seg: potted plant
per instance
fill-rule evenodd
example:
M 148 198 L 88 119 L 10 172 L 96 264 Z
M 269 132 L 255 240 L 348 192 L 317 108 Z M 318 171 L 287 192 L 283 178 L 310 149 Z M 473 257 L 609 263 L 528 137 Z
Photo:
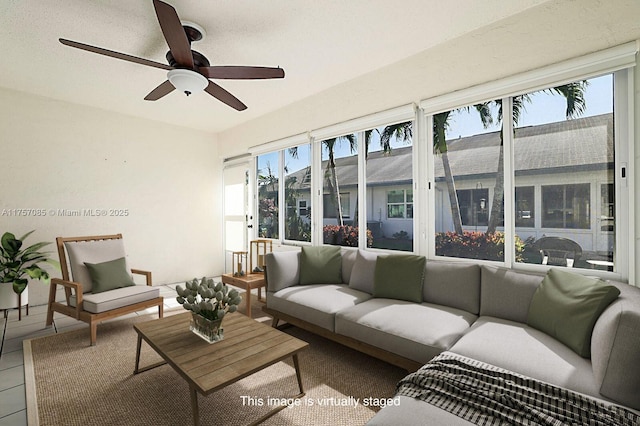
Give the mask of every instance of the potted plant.
M 24 304 L 28 304 L 28 294 L 23 294 L 27 288 L 29 278 L 40 280 L 48 284 L 50 280 L 49 274 L 39 266 L 44 262 L 59 265 L 56 261 L 49 259 L 47 253 L 40 252 L 40 249 L 50 243 L 41 241 L 23 249 L 23 241 L 35 231 L 31 231 L 18 239 L 11 232 L 5 232 L 0 239 L 0 309 L 19 308 Z M 22 303 L 23 296 L 27 302 Z
M 223 331 L 221 324 L 223 319 L 226 314 L 235 312 L 242 299 L 237 290 L 229 288 L 226 284 L 220 283 L 216 283 L 211 279 L 203 278 L 199 282 L 195 278 L 191 281 L 185 283 L 186 289 L 179 285 L 175 288 L 178 294 L 177 301 L 186 309 L 192 312 L 192 316 L 190 330 L 211 344 L 224 338 Z

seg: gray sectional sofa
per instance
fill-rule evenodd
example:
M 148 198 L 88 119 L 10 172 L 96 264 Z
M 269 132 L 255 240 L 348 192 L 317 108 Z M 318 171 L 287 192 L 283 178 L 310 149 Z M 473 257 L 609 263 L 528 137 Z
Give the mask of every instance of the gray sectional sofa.
M 404 368 L 412 372 L 442 352 L 455 353 L 631 409 L 640 411 L 640 289 L 618 282 L 607 282 L 619 289 L 620 294 L 601 314 L 593 328 L 590 358 L 581 356 L 555 338 L 527 324 L 527 317 L 533 296 L 545 275 L 489 266 L 458 262 L 426 261 L 420 303 L 372 296 L 377 253 L 343 248 L 341 252 L 341 282 L 300 285 L 301 251 L 274 252 L 266 256 L 267 301 L 264 310 L 274 317 L 274 326 L 281 320 L 311 331 Z M 430 419 L 429 424 L 470 424 L 464 420 L 424 402 L 401 396 L 401 407 L 387 406 L 372 419 L 371 424 L 416 424 L 416 417 Z

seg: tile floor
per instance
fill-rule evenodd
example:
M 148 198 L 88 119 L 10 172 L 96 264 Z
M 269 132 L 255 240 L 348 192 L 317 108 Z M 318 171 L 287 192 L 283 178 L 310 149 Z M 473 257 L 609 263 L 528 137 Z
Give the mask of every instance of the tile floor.
M 23 309 L 22 321 L 18 321 L 18 310 L 8 311 L 8 319 L 0 313 L 0 426 L 27 426 L 26 404 L 23 361 L 23 340 L 71 330 L 78 328 L 88 328 L 87 324 L 59 314 L 54 315 L 54 325 L 46 329 L 45 325 L 47 305 L 30 307 L 28 317 Z M 180 306 L 176 301 L 175 284 L 160 286 L 160 293 L 165 299 L 164 310 Z M 157 308 L 150 308 L 148 312 L 143 311 L 131 315 L 151 313 L 157 313 Z

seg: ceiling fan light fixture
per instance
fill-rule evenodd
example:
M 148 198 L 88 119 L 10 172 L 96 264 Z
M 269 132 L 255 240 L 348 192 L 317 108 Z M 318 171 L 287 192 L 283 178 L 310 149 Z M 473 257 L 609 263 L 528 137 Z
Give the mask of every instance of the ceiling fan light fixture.
M 193 93 L 201 92 L 207 87 L 209 82 L 207 78 L 197 72 L 185 69 L 173 69 L 168 72 L 168 79 L 176 89 L 183 92 L 188 96 Z

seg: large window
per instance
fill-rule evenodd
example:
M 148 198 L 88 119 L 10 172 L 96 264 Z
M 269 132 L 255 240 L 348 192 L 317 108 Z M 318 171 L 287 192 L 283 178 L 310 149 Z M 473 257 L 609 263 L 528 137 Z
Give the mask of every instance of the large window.
M 356 134 L 347 134 L 342 136 L 326 139 L 321 141 L 323 184 L 323 244 L 358 247 L 358 235 L 357 219 L 357 203 L 352 203 L 352 196 L 357 200 L 358 188 L 358 142 Z
M 435 237 L 436 255 L 498 261 L 504 260 L 504 231 L 498 228 L 503 224 L 503 210 L 504 178 L 502 166 L 504 152 L 501 134 L 502 100 L 498 100 L 467 106 L 433 115 L 433 150 L 436 154 L 435 163 Z
M 279 210 L 278 206 L 279 200 L 279 157 L 278 152 L 274 152 L 263 155 L 257 157 L 257 192 L 258 234 L 259 238 L 272 238 L 277 239 L 279 235 Z
M 614 105 L 613 74 L 585 80 L 580 80 L 513 97 L 513 113 L 516 198 L 514 207 L 516 232 L 524 246 L 522 261 L 529 263 L 540 263 L 541 250 L 573 248 L 566 253 L 573 261 L 573 268 L 591 268 L 598 265 L 613 265 L 615 243 L 613 231 L 615 214 L 614 183 Z M 540 203 L 532 203 L 537 192 Z M 527 187 L 527 195 L 521 191 Z
M 382 126 L 360 133 L 366 143 L 366 185 L 365 200 L 367 223 L 367 234 L 371 247 L 385 249 L 408 251 L 413 251 L 413 140 L 413 120 Z
M 416 110 L 410 105 L 338 124 L 270 144 L 280 151 L 264 154 L 257 147 L 256 236 L 279 239 L 284 243 L 295 241 L 386 250 L 414 251 L 418 254 L 479 260 L 511 266 L 527 262 L 527 269 L 553 264 L 546 252 L 555 247 L 572 247 L 572 253 L 561 259 L 561 266 L 588 269 L 590 274 L 625 280 L 629 277 L 629 252 L 633 253 L 633 242 L 624 230 L 633 210 L 626 179 L 634 173 L 629 148 L 634 125 L 628 109 L 632 78 L 629 69 L 586 79 L 567 79 L 567 75 L 584 67 L 584 75 L 594 75 L 594 65 L 585 65 L 583 58 L 563 65 L 546 68 L 515 78 L 467 89 L 421 102 L 424 114 L 419 121 L 409 121 Z M 500 97 L 501 86 L 510 96 Z M 526 87 L 544 88 L 527 93 Z M 615 164 L 618 157 L 629 164 Z M 629 65 L 635 62 L 629 52 Z M 620 69 L 618 62 L 609 69 Z
M 284 227 L 286 240 L 301 241 L 311 242 L 311 144 L 306 144 L 284 150 L 284 174 L 285 186 L 284 190 L 286 206 L 285 220 Z

